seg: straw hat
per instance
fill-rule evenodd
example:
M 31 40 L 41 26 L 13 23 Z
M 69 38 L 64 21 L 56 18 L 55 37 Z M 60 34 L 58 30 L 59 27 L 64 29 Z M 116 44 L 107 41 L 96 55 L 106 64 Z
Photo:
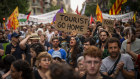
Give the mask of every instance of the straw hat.
M 40 39 L 40 38 L 37 33 L 32 33 L 30 39 Z

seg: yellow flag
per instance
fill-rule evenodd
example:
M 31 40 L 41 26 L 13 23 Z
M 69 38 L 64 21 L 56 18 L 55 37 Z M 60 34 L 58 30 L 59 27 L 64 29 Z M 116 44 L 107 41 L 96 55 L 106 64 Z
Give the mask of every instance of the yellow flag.
M 9 25 L 11 29 L 12 26 L 14 29 L 15 30 L 19 25 L 18 19 L 17 18 L 19 14 L 18 7 L 16 7 L 16 8 L 13 12 L 8 19 L 10 21 Z
M 100 9 L 98 3 L 97 6 L 96 11 L 97 21 L 103 22 L 102 21 L 103 19 L 101 10 Z
M 122 3 L 123 4 L 127 2 L 127 0 L 123 0 Z
M 64 13 L 66 13 L 66 11 L 67 10 L 63 9 Z
M 110 15 L 115 15 L 119 14 L 119 13 L 121 10 L 122 3 L 123 4 L 127 2 L 127 0 L 116 0 L 109 12 Z
M 134 20 L 134 24 L 136 22 L 136 18 L 137 12 L 135 12 L 133 18 L 132 19 Z
M 6 30 L 5 22 L 3 22 L 4 30 Z

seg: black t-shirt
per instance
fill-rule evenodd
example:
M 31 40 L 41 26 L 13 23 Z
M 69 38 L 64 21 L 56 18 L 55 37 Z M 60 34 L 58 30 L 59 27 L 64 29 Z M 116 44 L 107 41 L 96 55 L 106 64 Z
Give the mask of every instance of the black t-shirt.
M 38 71 L 39 70 L 34 70 L 33 73 L 34 71 L 34 75 L 35 79 L 42 79 Z
M 16 47 L 14 47 L 10 42 L 10 44 L 6 46 L 6 50 L 5 54 L 11 54 L 11 50 L 13 48 L 15 48 L 15 52 L 12 53 L 12 55 L 16 57 L 16 59 L 22 59 L 22 55 L 24 52 L 20 47 L 18 43 Z

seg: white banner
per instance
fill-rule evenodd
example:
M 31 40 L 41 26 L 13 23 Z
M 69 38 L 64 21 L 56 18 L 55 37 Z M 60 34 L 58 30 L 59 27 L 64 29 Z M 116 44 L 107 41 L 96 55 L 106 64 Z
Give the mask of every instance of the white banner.
M 132 18 L 134 14 L 133 12 L 130 12 L 125 14 L 119 15 L 111 15 L 103 13 L 102 12 L 103 19 L 109 19 L 114 20 L 114 19 L 118 20 L 122 20 L 122 22 L 128 22 L 129 19 L 133 19 Z
M 39 15 L 30 15 L 28 22 L 25 21 L 24 23 L 24 19 L 28 18 L 27 17 L 27 15 L 23 14 L 19 14 L 18 18 L 19 20 L 20 25 L 31 25 L 43 23 L 43 24 L 47 23 L 51 23 L 53 20 L 54 15 L 55 16 L 58 11 L 59 10 L 57 10 L 47 13 Z M 22 21 L 21 22 L 21 20 L 22 20 Z

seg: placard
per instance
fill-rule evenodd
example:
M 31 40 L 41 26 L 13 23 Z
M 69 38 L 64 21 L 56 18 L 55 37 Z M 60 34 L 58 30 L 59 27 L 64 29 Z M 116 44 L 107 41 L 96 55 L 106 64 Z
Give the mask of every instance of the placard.
M 56 16 L 56 28 L 61 31 L 70 32 L 75 31 L 80 34 L 83 34 L 87 32 L 87 30 L 89 22 L 89 18 L 85 16 L 81 16 L 76 14 L 71 14 L 61 13 L 57 13 Z
M 107 19 L 103 19 L 103 23 L 102 21 L 103 26 L 107 26 L 108 28 L 109 33 L 110 32 L 114 32 L 114 27 L 113 29 L 114 24 L 114 20 Z

